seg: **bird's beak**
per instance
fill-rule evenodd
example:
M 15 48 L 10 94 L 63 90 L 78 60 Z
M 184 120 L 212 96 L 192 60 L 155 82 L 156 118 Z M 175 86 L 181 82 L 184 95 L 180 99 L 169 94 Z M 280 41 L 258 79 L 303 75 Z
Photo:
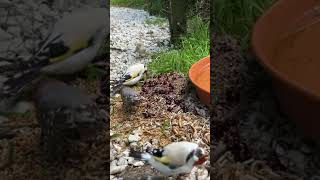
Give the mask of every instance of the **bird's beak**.
M 204 155 L 200 157 L 194 164 L 195 165 L 201 165 L 202 164 L 207 160 L 208 156 L 209 155 Z

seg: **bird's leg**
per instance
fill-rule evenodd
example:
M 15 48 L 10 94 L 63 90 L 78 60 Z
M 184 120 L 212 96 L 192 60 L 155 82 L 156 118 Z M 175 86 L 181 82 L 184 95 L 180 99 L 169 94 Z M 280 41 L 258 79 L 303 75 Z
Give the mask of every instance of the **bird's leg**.
M 147 79 L 147 73 L 144 73 L 144 81 L 148 80 Z

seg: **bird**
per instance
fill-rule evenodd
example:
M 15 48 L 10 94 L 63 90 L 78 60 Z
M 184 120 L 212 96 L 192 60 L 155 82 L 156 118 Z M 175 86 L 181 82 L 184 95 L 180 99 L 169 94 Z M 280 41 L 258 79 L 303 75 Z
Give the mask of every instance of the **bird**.
M 136 46 L 136 48 L 134 52 L 136 52 L 139 58 L 140 57 L 144 57 L 150 54 L 146 51 L 146 50 L 143 44 L 141 43 L 137 43 Z
M 124 85 L 121 89 L 120 93 L 123 105 L 123 111 L 126 116 L 123 118 L 128 118 L 128 115 L 132 113 L 134 110 L 136 105 L 140 102 L 141 102 L 142 98 L 139 93 L 132 88 L 125 86 Z
M 2 69 L 10 69 L 10 71 L 0 70 L 0 74 L 10 74 L 10 76 L 2 85 L 0 97 L 4 97 L 10 95 L 15 95 L 26 89 L 27 85 L 34 80 L 38 79 L 44 75 L 68 75 L 73 74 L 82 70 L 95 58 L 109 31 L 108 24 L 108 14 L 106 8 L 84 8 L 82 9 L 78 9 L 64 16 L 54 24 L 53 28 L 49 32 L 47 36 L 39 45 L 39 47 L 35 54 L 26 61 L 19 60 L 21 61 L 9 65 Z M 11 68 L 8 66 L 13 66 L 16 68 Z
M 143 77 L 147 70 L 147 67 L 143 64 L 139 63 L 129 66 L 128 68 L 121 78 L 113 84 L 116 84 L 114 85 L 112 94 L 114 94 L 118 92 L 120 90 L 123 85 L 128 86 L 132 86 L 138 83 Z
M 207 156 L 203 148 L 199 147 L 198 144 L 190 142 L 184 141 L 174 142 L 167 145 L 162 149 L 153 149 L 153 151 L 149 153 L 147 152 L 141 152 L 135 151 L 131 149 L 129 155 L 131 157 L 141 160 L 146 161 L 152 166 L 156 169 L 163 174 L 167 176 L 176 176 L 190 173 L 194 166 L 203 164 L 206 160 Z
M 86 93 L 75 87 L 65 84 L 64 82 L 53 79 L 47 79 L 40 82 L 33 96 L 36 109 L 37 119 L 41 130 L 40 141 L 40 147 L 45 157 L 50 161 L 64 157 L 66 148 L 74 142 L 84 141 L 85 142 L 92 142 L 103 130 L 107 123 L 106 118 L 108 117 L 104 117 L 100 114 L 96 104 Z

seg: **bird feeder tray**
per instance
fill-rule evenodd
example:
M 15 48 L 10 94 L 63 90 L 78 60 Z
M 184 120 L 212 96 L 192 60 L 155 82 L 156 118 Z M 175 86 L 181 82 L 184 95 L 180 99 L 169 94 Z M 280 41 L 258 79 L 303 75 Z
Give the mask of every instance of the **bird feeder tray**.
M 292 120 L 298 125 L 306 137 L 312 139 L 319 141 L 320 133 L 320 70 L 320 56 L 318 43 L 320 42 L 320 2 L 313 0 L 279 0 L 268 10 L 261 16 L 255 25 L 252 37 L 252 44 L 259 61 L 271 76 L 273 81 L 273 88 L 283 111 Z
M 208 56 L 194 63 L 189 70 L 189 77 L 192 83 L 194 84 L 196 88 L 197 94 L 201 102 L 208 106 L 210 105 L 210 56 Z

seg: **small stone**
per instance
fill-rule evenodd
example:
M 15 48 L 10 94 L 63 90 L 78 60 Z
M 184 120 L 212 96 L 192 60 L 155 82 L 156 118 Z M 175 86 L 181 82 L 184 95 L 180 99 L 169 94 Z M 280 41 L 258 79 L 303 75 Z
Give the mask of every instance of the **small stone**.
M 116 144 L 113 144 L 114 149 L 119 153 L 121 152 L 122 148 Z
M 129 149 L 126 149 L 126 150 L 121 153 L 126 157 L 129 157 Z
M 132 163 L 133 166 L 137 167 L 144 166 L 144 162 L 142 161 L 138 161 L 134 160 Z
M 110 167 L 113 166 L 117 166 L 117 160 L 113 160 L 112 162 L 111 160 Z
M 110 160 L 113 161 L 117 155 L 117 151 L 115 149 L 111 149 L 110 152 Z
M 124 165 L 120 166 L 110 166 L 110 174 L 112 175 L 117 174 L 122 172 L 126 169 L 127 165 Z
M 117 180 L 117 177 L 113 175 L 110 175 L 110 180 Z
M 35 108 L 33 104 L 29 102 L 23 101 L 20 102 L 19 101 L 13 109 L 13 112 L 18 113 L 25 113 L 29 111 L 33 111 Z
M 132 157 L 124 157 L 126 158 L 129 165 L 133 165 L 134 161 L 134 158 Z
M 118 160 L 117 165 L 119 165 L 117 166 L 128 165 L 128 162 L 126 158 L 122 157 Z
M 132 142 L 131 144 L 130 142 L 130 147 L 133 148 L 138 147 L 138 146 L 137 142 Z
M 139 135 L 136 134 L 132 135 L 130 134 L 128 138 L 129 143 L 136 142 L 138 142 L 141 138 L 140 139 Z
M 153 146 L 158 146 L 159 144 L 159 140 L 157 139 L 153 139 L 152 138 L 151 143 Z

